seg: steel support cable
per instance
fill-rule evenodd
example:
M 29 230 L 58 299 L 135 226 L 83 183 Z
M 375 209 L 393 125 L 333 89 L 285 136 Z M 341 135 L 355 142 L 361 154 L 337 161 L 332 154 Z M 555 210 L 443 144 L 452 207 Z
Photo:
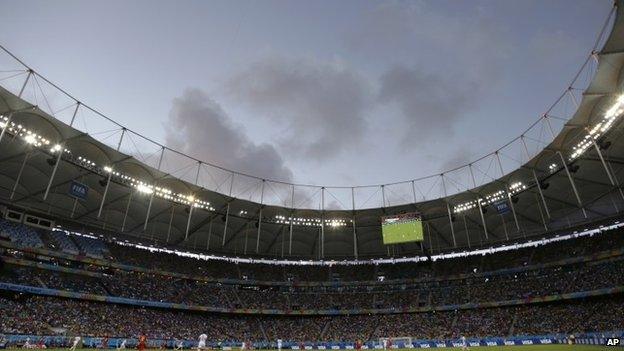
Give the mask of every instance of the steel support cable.
M 595 50 L 602 40 L 605 34 L 610 21 L 615 11 L 615 6 L 610 12 L 602 27 L 591 54 L 579 70 L 572 80 L 572 83 L 568 86 L 573 86 L 585 68 L 587 63 L 594 54 Z M 0 45 L 0 49 L 1 49 L 27 69 L 32 71 L 35 75 L 61 92 L 73 100 L 78 101 L 76 98 L 38 73 L 36 72 L 21 60 L 5 48 L 4 46 Z M 122 127 L 120 124 L 87 105 L 83 105 L 88 109 L 110 122 Z M 134 133 L 143 137 L 147 140 L 157 145 L 162 146 L 166 149 L 183 156 L 199 161 L 178 151 L 165 147 L 151 139 L 145 137 L 138 133 Z M 219 166 L 204 162 L 204 164 L 235 174 L 243 175 L 254 178 L 259 178 L 240 172 L 232 171 Z M 281 183 L 289 185 L 308 186 L 312 185 L 290 183 L 279 181 L 273 181 L 276 183 Z M 561 100 L 558 98 L 549 110 Z M 411 181 L 402 182 L 388 183 L 391 184 L 407 183 Z

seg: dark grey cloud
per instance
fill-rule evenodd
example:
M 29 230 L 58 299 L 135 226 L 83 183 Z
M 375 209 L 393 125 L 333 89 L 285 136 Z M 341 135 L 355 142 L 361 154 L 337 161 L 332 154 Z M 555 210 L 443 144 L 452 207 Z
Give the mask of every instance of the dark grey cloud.
M 386 1 L 381 3 L 366 14 L 360 22 L 345 34 L 345 45 L 352 52 L 371 62 L 377 61 L 410 63 L 415 65 L 426 66 L 427 70 L 440 73 L 459 72 L 468 77 L 478 79 L 484 75 L 489 78 L 499 70 L 512 53 L 509 28 L 496 17 L 490 16 L 476 6 L 467 6 L 462 10 L 453 11 L 435 6 L 435 2 L 395 1 Z
M 455 13 L 436 9 L 431 3 L 391 1 L 382 3 L 369 13 L 358 27 L 347 35 L 346 46 L 353 52 L 368 60 L 377 60 L 394 63 L 382 69 L 379 91 L 379 102 L 397 105 L 404 118 L 405 126 L 401 128 L 401 146 L 413 146 L 425 139 L 444 135 L 448 137 L 452 132 L 458 119 L 478 109 L 488 92 L 492 90 L 500 79 L 511 51 L 506 39 L 506 28 L 494 19 L 488 18 L 477 9 L 469 13 Z
M 397 104 L 405 118 L 406 124 L 405 133 L 402 138 L 402 144 L 406 146 L 413 145 L 433 137 L 437 137 L 442 133 L 450 133 L 454 124 L 461 116 L 464 111 L 474 108 L 480 90 L 477 83 L 465 83 L 458 86 L 456 80 L 439 75 L 424 72 L 416 68 L 410 68 L 403 66 L 393 66 L 381 76 L 379 98 L 381 102 Z
M 466 165 L 475 160 L 476 158 L 475 154 L 472 151 L 467 145 L 463 145 L 463 147 L 456 148 L 451 154 L 444 158 L 444 163 L 443 161 L 439 170 L 441 172 L 449 171 L 458 167 Z M 439 155 L 437 156 L 432 156 L 439 159 Z
M 373 94 L 366 79 L 343 64 L 308 60 L 270 57 L 259 61 L 234 76 L 227 84 L 228 95 L 236 101 L 272 123 L 282 126 L 277 142 L 280 147 L 287 152 L 320 161 L 336 157 L 346 149 L 354 149 L 367 131 L 365 112 L 372 102 Z
M 235 124 L 219 104 L 202 91 L 198 89 L 187 89 L 181 96 L 174 99 L 167 126 L 166 143 L 171 147 L 202 160 L 216 164 L 220 166 L 265 178 L 286 181 L 292 181 L 293 175 L 290 169 L 286 166 L 283 158 L 272 145 L 264 143 L 258 144 L 251 141 L 244 131 L 242 126 Z

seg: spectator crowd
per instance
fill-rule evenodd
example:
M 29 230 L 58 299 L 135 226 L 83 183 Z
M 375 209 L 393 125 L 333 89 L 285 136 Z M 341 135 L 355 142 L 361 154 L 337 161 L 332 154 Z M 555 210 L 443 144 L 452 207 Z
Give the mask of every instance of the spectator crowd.
M 456 305 L 525 299 L 624 286 L 624 259 L 612 259 L 545 268 L 485 274 L 459 279 L 436 280 L 413 283 L 359 285 L 347 287 L 341 286 L 270 286 L 246 284 L 224 284 L 120 270 L 114 270 L 94 277 L 35 268 L 7 265 L 5 272 L 0 274 L 0 281 L 31 286 L 133 299 L 216 307 L 291 310 L 302 310 L 313 309 L 320 310 L 389 309 L 399 310 L 409 308 Z
M 252 316 L 201 313 L 195 312 L 145 308 L 40 296 L 0 297 L 0 308 L 8 312 L 0 314 L 0 333 L 8 334 L 51 335 L 54 331 L 63 330 L 66 335 L 101 336 L 132 338 L 145 333 L 152 339 L 178 339 L 195 340 L 199 334 L 205 333 L 211 341 L 218 342 L 250 340 L 257 341 L 273 341 L 279 339 L 295 342 L 377 340 L 382 337 L 412 337 L 416 339 L 441 339 L 456 338 L 460 336 L 473 337 L 536 335 L 555 333 L 567 335 L 575 333 L 616 331 L 624 325 L 624 314 L 618 313 L 624 301 L 623 297 L 483 309 L 473 309 L 416 313 L 382 314 L 339 316 Z
M 0 258 L 24 260 L 0 265 L 0 282 L 98 295 L 193 305 L 243 309 L 310 310 L 349 310 L 349 315 L 328 315 L 292 316 L 218 314 L 193 312 L 171 309 L 158 309 L 58 298 L 5 293 L 0 294 L 0 333 L 49 334 L 53 330 L 88 336 L 134 337 L 144 332 L 157 339 L 194 339 L 203 332 L 213 341 L 270 340 L 280 339 L 299 342 L 371 340 L 383 337 L 409 336 L 422 339 L 441 339 L 461 336 L 477 337 L 620 330 L 624 322 L 622 293 L 582 300 L 515 305 L 510 307 L 478 308 L 457 305 L 527 299 L 624 286 L 624 256 L 610 250 L 624 248 L 624 236 L 622 230 L 615 230 L 598 237 L 586 237 L 512 251 L 493 254 L 415 263 L 364 265 L 303 266 L 235 263 L 223 261 L 208 261 L 159 252 L 153 252 L 88 236 L 73 237 L 59 232 L 51 234 L 0 222 L 0 228 L 10 232 L 10 239 L 22 246 L 83 253 L 95 261 L 39 255 L 12 249 L 0 249 Z M 370 314 L 365 309 L 384 309 L 386 314 Z M 424 308 L 415 313 L 403 313 L 406 308 Z M 116 264 L 123 264 L 134 268 L 115 268 Z

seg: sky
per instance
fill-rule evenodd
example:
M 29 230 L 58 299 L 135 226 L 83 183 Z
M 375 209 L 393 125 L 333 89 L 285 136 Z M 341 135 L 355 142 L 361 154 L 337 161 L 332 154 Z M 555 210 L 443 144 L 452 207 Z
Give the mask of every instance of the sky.
M 434 1 L 270 1 L 61 1 L 4 0 L 0 1 L 0 42 L 40 73 L 86 103 L 133 130 L 207 162 L 268 179 L 308 184 L 349 186 L 388 183 L 437 174 L 490 152 L 518 135 L 544 112 L 566 87 L 587 56 L 612 5 L 612 0 Z

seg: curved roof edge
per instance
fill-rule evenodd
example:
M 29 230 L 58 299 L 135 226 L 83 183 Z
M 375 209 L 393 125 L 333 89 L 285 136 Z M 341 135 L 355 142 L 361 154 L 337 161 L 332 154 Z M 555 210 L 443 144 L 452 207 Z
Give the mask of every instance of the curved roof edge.
M 150 161 L 145 160 L 139 149 L 129 153 L 134 160 L 118 155 L 112 142 L 97 142 L 93 136 L 92 144 L 100 147 L 104 154 L 118 156 L 110 159 L 110 163 L 118 163 L 122 160 L 150 166 L 143 169 L 154 179 L 159 179 L 187 167 L 197 165 L 197 174 L 212 179 L 198 182 L 199 187 L 216 192 L 222 195 L 263 204 L 302 209 L 347 210 L 394 206 L 439 199 L 459 193 L 466 189 L 475 191 L 492 180 L 498 181 L 541 156 L 537 146 L 547 144 L 547 148 L 563 148 L 559 144 L 565 135 L 576 133 L 585 125 L 577 123 L 585 119 L 575 114 L 564 124 L 561 116 L 556 116 L 555 110 L 562 105 L 573 103 L 579 112 L 586 97 L 609 94 L 613 92 L 601 71 L 611 71 L 602 64 L 592 73 L 594 60 L 608 56 L 621 54 L 624 46 L 620 33 L 624 33 L 624 24 L 622 18 L 622 0 L 617 0 L 603 27 L 590 54 L 569 85 L 549 109 L 520 135 L 498 149 L 467 164 L 436 174 L 411 180 L 382 184 L 359 186 L 324 186 L 290 183 L 262 178 L 240 172 L 233 171 L 189 156 L 167 147 L 124 126 L 77 99 L 35 71 L 5 48 L 0 48 L 26 68 L 29 77 L 39 78 L 41 82 L 37 81 L 40 90 L 44 82 L 75 104 L 76 108 L 87 110 L 88 114 L 125 133 L 127 138 L 135 137 L 146 143 L 151 143 L 153 148 L 162 150 L 164 157 L 178 158 L 176 167 L 165 170 L 152 154 Z M 38 106 L 44 118 L 54 120 L 54 110 L 48 100 Z M 582 77 L 586 70 L 595 77 L 585 88 L 583 96 L 576 96 L 581 91 Z M 525 163 L 512 160 L 510 154 L 518 148 L 525 148 Z M 546 124 L 550 130 L 550 136 L 537 140 L 532 136 L 539 129 L 543 129 Z M 203 177 L 193 177 L 193 172 L 180 177 L 188 183 Z M 63 139 L 78 131 L 64 131 Z M 605 36 L 609 23 L 613 21 L 611 33 Z M 597 47 L 603 42 L 603 49 L 598 52 Z M 485 166 L 492 163 L 496 164 L 493 169 Z M 482 178 L 478 172 L 487 173 Z M 24 105 L 16 103 L 12 108 Z M 189 190 L 197 187 L 189 185 Z M 562 129 L 555 135 L 557 128 Z

